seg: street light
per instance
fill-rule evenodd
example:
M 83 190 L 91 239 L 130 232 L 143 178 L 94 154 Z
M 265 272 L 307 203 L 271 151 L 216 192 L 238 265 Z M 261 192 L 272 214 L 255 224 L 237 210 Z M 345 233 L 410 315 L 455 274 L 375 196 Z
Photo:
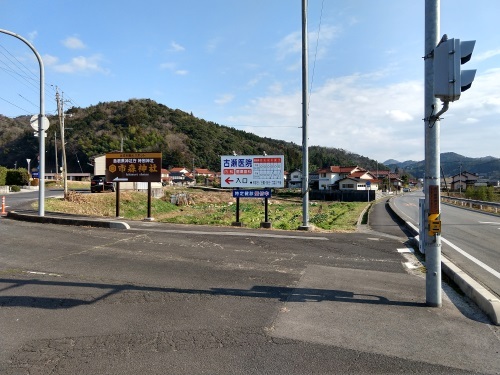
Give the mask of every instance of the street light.
M 37 58 L 39 64 L 40 74 L 40 112 L 38 116 L 39 151 L 40 158 L 39 175 L 40 184 L 39 189 L 39 216 L 44 216 L 45 184 L 44 186 L 45 176 L 45 132 L 43 126 L 43 121 L 45 117 L 44 104 L 44 65 L 41 57 L 31 43 L 19 35 L 8 30 L 0 29 L 0 33 L 10 35 L 24 42 L 33 52 Z

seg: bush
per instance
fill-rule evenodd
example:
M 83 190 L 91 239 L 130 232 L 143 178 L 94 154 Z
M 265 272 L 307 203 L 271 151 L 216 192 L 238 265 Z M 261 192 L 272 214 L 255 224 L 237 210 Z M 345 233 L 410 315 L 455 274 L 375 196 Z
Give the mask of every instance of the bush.
M 22 189 L 20 187 L 16 185 L 12 185 L 10 188 L 11 191 L 14 192 L 18 192 Z
M 494 188 L 490 186 L 491 187 L 468 187 L 465 193 L 465 197 L 473 200 L 488 201 L 492 202 L 495 201 L 495 197 Z
M 5 186 L 6 184 L 7 168 L 2 166 L 0 166 L 0 186 Z
M 29 179 L 29 177 L 28 172 L 26 168 L 19 168 L 17 169 L 11 169 L 7 170 L 6 179 L 6 185 L 18 185 L 22 186 L 24 185 L 28 185 Z

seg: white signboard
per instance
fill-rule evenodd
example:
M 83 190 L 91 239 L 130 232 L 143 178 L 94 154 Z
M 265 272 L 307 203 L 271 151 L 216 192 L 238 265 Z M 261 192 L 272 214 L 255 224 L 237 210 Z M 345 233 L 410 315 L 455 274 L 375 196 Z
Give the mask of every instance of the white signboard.
M 221 186 L 232 188 L 274 188 L 284 187 L 284 155 L 239 155 L 235 156 L 231 155 L 221 156 Z

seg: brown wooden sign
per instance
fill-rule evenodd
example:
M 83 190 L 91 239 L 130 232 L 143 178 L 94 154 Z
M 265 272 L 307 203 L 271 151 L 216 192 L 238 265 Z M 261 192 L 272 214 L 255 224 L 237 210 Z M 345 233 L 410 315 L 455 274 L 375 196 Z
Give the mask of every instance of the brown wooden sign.
M 161 169 L 162 153 L 106 153 L 106 178 L 108 181 L 119 182 L 161 182 Z

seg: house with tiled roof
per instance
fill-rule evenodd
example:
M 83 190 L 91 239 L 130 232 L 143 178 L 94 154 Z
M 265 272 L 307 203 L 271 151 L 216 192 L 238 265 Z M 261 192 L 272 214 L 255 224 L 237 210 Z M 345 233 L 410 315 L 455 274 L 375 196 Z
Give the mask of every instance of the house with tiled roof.
M 466 191 L 467 187 L 474 186 L 477 182 L 479 178 L 477 174 L 475 174 L 465 171 L 460 171 L 462 172 L 453 176 L 452 175 L 451 189 L 454 191 Z
M 342 179 L 352 175 L 354 173 L 360 174 L 353 178 L 360 178 L 360 176 L 364 176 L 368 171 L 358 166 L 329 166 L 331 167 L 323 168 L 318 170 L 319 180 L 318 187 L 320 190 L 331 189 L 337 187 L 339 181 Z M 374 178 L 373 174 L 372 176 L 366 178 Z
M 185 174 L 189 173 L 189 170 L 187 168 L 183 167 L 175 167 L 170 169 L 170 173 L 181 173 Z

